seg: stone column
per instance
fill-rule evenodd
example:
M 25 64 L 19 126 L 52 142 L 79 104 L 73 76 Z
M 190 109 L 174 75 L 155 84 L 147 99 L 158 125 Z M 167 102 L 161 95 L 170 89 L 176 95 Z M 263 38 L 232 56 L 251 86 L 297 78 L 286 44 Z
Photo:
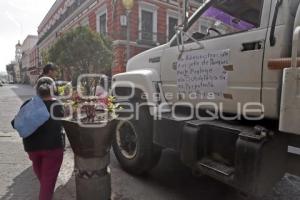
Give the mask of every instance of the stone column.
M 75 155 L 75 160 L 76 192 L 77 200 L 106 200 L 111 199 L 111 177 L 108 165 L 109 165 L 110 161 L 110 154 L 108 153 L 103 157 L 87 158 L 83 158 L 79 156 Z

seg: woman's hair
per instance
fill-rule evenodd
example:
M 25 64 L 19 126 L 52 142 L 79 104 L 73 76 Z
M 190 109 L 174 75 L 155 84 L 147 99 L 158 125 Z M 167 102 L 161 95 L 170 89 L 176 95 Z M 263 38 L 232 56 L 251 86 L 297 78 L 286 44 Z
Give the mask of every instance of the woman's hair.
M 55 84 L 54 80 L 48 77 L 44 77 L 40 78 L 37 82 L 36 87 L 36 91 L 37 95 L 41 97 L 42 98 L 51 96 L 51 89 L 53 94 L 55 86 Z
M 49 71 L 53 70 L 57 70 L 57 66 L 56 65 L 52 63 L 49 63 L 45 65 L 43 69 L 43 73 L 41 74 L 46 75 L 50 72 Z

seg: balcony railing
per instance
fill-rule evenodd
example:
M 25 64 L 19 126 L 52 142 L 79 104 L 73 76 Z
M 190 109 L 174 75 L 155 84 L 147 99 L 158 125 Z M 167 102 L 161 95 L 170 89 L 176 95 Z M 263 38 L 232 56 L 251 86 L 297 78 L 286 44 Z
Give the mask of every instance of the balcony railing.
M 148 45 L 151 46 L 155 46 L 166 43 L 167 42 L 167 38 L 165 33 L 159 33 L 139 31 L 139 37 L 137 41 L 138 44 Z
M 168 41 L 165 33 L 152 33 L 140 31 L 138 31 L 138 36 L 131 34 L 130 37 L 130 41 L 135 41 L 140 45 L 145 45 L 151 47 L 152 47 L 166 43 Z M 105 34 L 114 40 L 127 40 L 127 33 L 125 29 L 118 32 L 114 32 Z
M 87 0 L 77 0 L 76 2 L 72 4 L 69 8 L 67 8 L 66 12 L 60 16 L 60 18 L 56 21 L 54 25 L 52 25 L 50 29 L 38 40 L 37 44 L 38 44 L 50 35 L 59 25 L 63 22 L 78 8 Z

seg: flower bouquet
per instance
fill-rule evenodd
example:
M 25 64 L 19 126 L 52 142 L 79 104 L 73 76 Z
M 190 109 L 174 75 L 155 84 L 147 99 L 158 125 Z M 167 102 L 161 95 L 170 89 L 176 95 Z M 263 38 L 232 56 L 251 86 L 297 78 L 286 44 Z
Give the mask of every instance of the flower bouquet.
M 63 125 L 71 145 L 72 149 L 75 154 L 85 158 L 96 157 L 103 157 L 108 153 L 111 147 L 112 138 L 117 118 L 116 111 L 120 109 L 119 104 L 115 103 L 115 98 L 109 95 L 103 90 L 100 92 L 95 89 L 94 96 L 88 96 L 88 92 L 85 87 L 79 87 L 75 90 L 68 85 L 57 88 L 60 96 L 69 97 L 62 100 L 64 107 L 65 119 L 63 120 Z
M 83 125 L 92 124 L 100 124 L 104 122 L 113 120 L 117 118 L 116 111 L 122 108 L 117 104 L 119 103 L 115 103 L 115 96 L 109 96 L 105 91 L 98 93 L 94 96 L 85 96 L 86 93 L 82 87 L 80 92 L 77 90 L 72 89 L 67 85 L 58 88 L 59 96 L 70 96 L 62 101 L 63 105 L 64 105 L 65 117 L 72 121 L 77 121 Z

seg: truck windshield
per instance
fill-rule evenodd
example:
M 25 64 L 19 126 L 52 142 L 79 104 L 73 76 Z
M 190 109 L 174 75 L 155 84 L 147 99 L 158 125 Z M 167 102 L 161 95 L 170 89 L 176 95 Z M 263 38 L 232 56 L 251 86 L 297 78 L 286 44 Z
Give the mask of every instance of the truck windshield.
M 226 27 L 229 29 L 236 29 L 237 31 L 248 30 L 253 28 L 256 26 L 252 23 L 249 23 L 244 20 L 243 20 L 231 15 L 220 8 L 211 7 L 203 14 L 202 18 L 208 20 L 212 20 L 216 22 L 221 23 Z
M 262 12 L 263 0 L 224 0 L 220 1 L 216 1 L 206 8 L 206 9 L 198 19 L 193 22 L 188 31 L 190 35 L 193 35 L 200 38 L 194 38 L 197 39 L 202 39 L 217 36 L 230 34 L 243 31 L 247 31 L 256 28 L 260 27 L 260 20 Z

